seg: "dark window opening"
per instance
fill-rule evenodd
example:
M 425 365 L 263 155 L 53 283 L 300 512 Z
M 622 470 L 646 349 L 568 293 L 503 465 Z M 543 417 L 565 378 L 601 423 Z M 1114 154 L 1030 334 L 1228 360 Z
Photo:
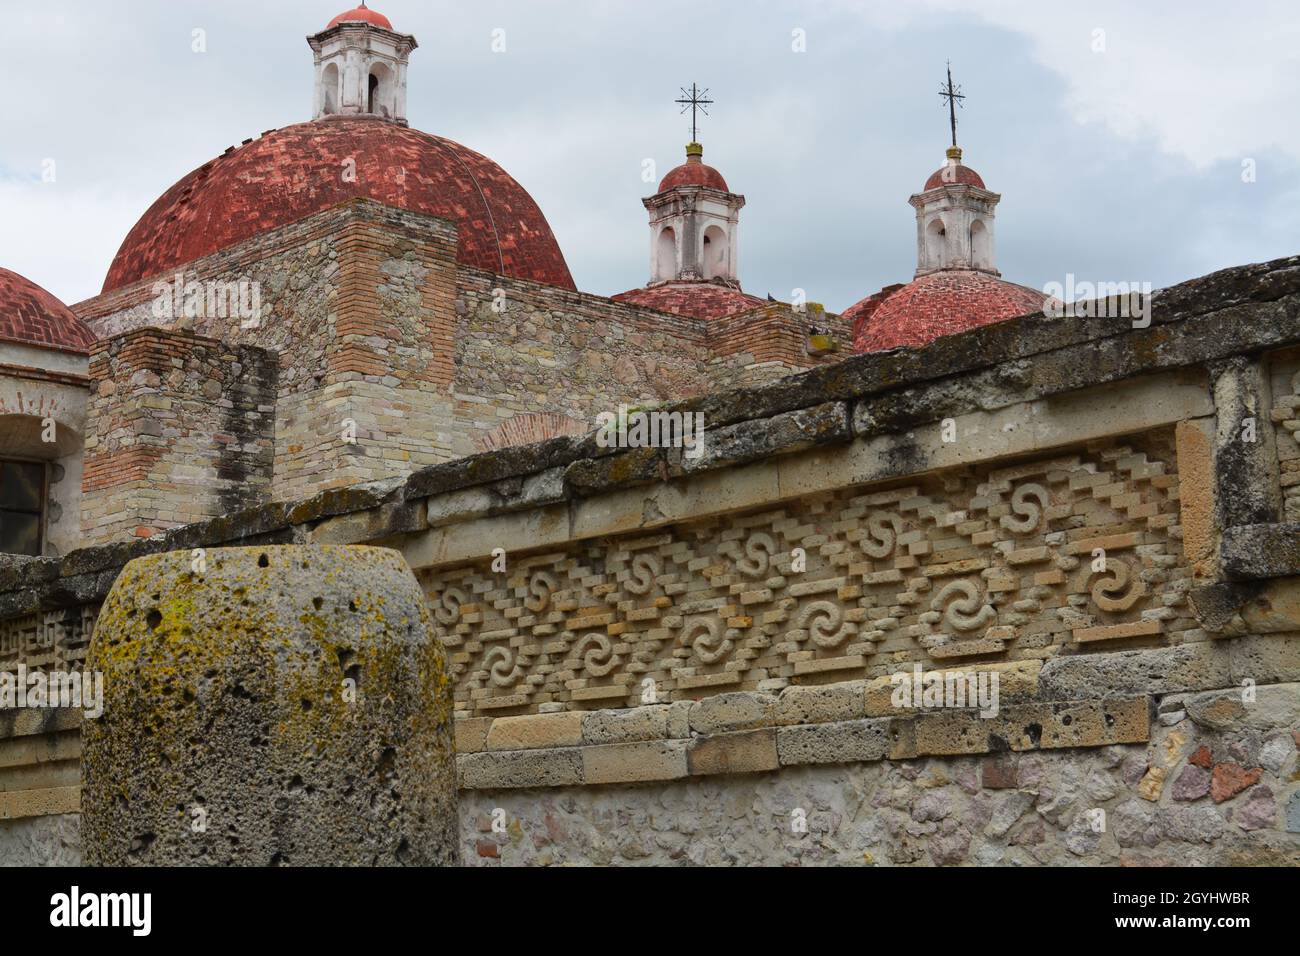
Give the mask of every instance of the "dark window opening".
M 42 522 L 46 493 L 46 466 L 42 463 L 7 460 L 0 460 L 0 552 L 36 556 L 42 554 Z
M 369 76 L 369 84 L 368 105 L 367 112 L 372 113 L 376 113 L 376 105 L 375 101 L 380 82 L 378 77 L 373 74 Z

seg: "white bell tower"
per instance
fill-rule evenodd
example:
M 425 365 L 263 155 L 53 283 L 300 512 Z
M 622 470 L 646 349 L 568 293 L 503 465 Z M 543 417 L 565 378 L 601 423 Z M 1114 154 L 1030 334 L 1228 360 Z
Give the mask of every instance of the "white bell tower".
M 921 192 L 910 197 L 909 202 L 916 210 L 918 251 L 916 277 L 943 270 L 958 269 L 981 271 L 995 276 L 1000 275 L 996 267 L 994 235 L 995 209 L 1001 197 L 985 188 L 982 180 L 976 172 L 961 163 L 962 153 L 959 147 L 950 147 L 947 152 L 947 164 L 932 175 Z
M 665 175 L 656 194 L 643 200 L 650 219 L 650 285 L 678 281 L 707 281 L 738 288 L 738 215 L 745 202 L 744 196 L 730 192 L 722 176 L 702 161 L 703 148 L 698 142 L 686 146 L 686 162 Z
M 386 18 L 362 5 L 335 18 L 325 30 L 307 38 L 314 55 L 315 85 L 313 120 L 335 116 L 372 116 L 407 125 L 406 94 L 409 55 L 418 45 L 413 35 L 397 33 Z

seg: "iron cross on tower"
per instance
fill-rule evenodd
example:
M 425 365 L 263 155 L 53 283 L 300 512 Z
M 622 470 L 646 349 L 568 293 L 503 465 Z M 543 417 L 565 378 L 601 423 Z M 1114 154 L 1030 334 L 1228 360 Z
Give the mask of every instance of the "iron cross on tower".
M 691 143 L 697 142 L 697 111 L 707 116 L 707 106 L 713 104 L 713 100 L 707 98 L 708 89 L 700 90 L 694 82 L 689 91 L 681 87 L 682 98 L 675 100 L 675 103 L 682 105 L 682 114 L 689 108 L 692 114 L 691 133 Z
M 956 107 L 962 105 L 960 101 L 966 97 L 960 92 L 960 86 L 954 86 L 952 79 L 950 61 L 947 68 L 947 80 L 946 85 L 942 86 L 939 92 L 940 97 L 947 101 L 950 114 L 950 121 L 953 147 L 957 147 L 956 132 L 957 123 L 955 113 Z

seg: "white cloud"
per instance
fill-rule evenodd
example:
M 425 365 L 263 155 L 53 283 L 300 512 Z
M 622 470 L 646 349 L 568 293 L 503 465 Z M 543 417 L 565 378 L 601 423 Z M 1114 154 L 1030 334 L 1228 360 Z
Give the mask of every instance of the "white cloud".
M 1164 150 L 1202 168 L 1224 160 L 1234 161 L 1277 147 L 1300 159 L 1300 130 L 1294 98 L 1300 82 L 1300 20 L 1293 0 L 1263 0 L 1245 5 L 1214 2 L 1093 2 L 1086 4 L 1045 3 L 1040 0 L 929 0 L 886 7 L 848 0 L 834 5 L 857 12 L 877 27 L 903 29 L 940 12 L 983 21 L 1029 39 L 1035 61 L 1067 82 L 1064 106 L 1078 123 L 1103 125 L 1110 133 L 1129 139 L 1151 138 Z M 1094 52 L 1095 33 L 1101 31 L 1105 52 Z

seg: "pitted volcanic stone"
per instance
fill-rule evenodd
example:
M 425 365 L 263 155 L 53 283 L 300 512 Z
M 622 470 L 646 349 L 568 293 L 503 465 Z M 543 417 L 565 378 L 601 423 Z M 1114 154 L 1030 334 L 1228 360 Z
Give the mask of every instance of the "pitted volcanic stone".
M 83 726 L 83 838 L 87 862 L 102 865 L 237 864 L 431 865 L 459 863 L 452 721 L 452 687 L 441 642 L 434 638 L 421 591 L 397 552 L 380 548 L 283 546 L 174 552 L 137 558 L 128 564 L 110 591 L 95 628 L 87 666 L 104 674 L 104 714 Z

